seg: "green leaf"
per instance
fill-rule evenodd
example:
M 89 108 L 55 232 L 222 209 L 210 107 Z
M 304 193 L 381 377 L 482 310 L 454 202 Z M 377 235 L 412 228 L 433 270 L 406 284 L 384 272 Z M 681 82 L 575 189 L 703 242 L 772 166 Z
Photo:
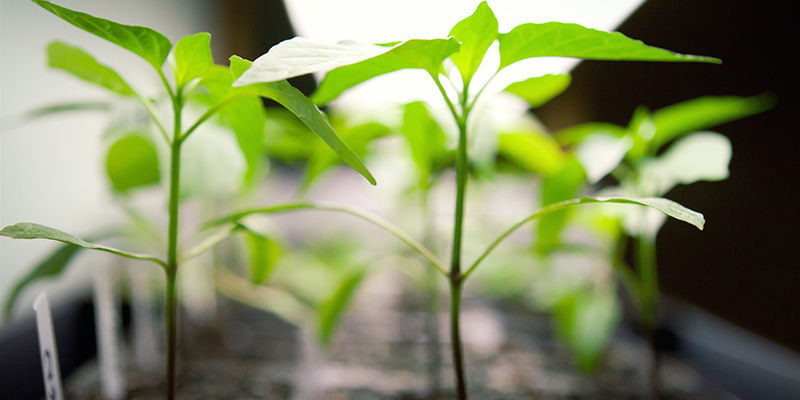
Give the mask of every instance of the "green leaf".
M 180 191 L 181 200 L 196 196 L 212 199 L 219 199 L 229 197 L 241 191 L 248 175 L 247 162 L 244 157 L 242 150 L 237 142 L 237 138 L 230 134 L 230 130 L 218 124 L 207 124 L 201 127 L 202 131 L 193 136 L 182 145 Z M 167 165 L 169 159 L 162 159 L 162 165 Z M 168 155 L 162 152 L 162 156 Z
M 566 155 L 552 137 L 546 133 L 539 131 L 526 131 L 528 132 L 510 133 L 504 133 L 499 136 L 499 144 L 498 151 L 502 154 L 521 167 L 532 172 L 544 175 L 551 175 L 556 173 L 562 169 L 566 161 Z
M 578 125 L 564 129 L 553 134 L 554 137 L 559 144 L 563 146 L 575 145 L 579 143 L 589 136 L 595 134 L 602 134 L 614 136 L 620 138 L 626 134 L 625 128 L 613 124 L 605 123 L 596 123 L 592 122 Z
M 231 89 L 234 78 L 232 71 L 228 67 L 217 65 L 213 65 L 207 69 L 200 80 L 199 85 L 207 88 L 210 99 L 206 101 L 209 105 L 213 105 L 217 104 L 226 98 Z
M 455 38 L 449 39 L 409 40 L 393 47 L 387 52 L 375 57 L 353 64 L 337 68 L 327 73 L 312 97 L 317 104 L 325 104 L 336 98 L 348 89 L 375 77 L 388 73 L 404 69 L 423 69 L 434 75 L 438 73 L 442 63 L 445 59 L 459 49 L 459 43 Z
M 82 248 L 78 246 L 70 244 L 62 244 L 52 253 L 39 263 L 15 285 L 6 299 L 4 310 L 4 316 L 9 317 L 18 298 L 24 288 L 37 281 L 48 278 L 59 276 L 70 261 Z
M 266 109 L 266 128 L 265 149 L 267 154 L 270 159 L 275 159 L 290 163 L 308 159 L 315 150 L 315 146 L 309 146 L 308 143 L 312 143 L 319 140 L 314 133 L 291 113 L 287 110 L 277 107 Z
M 432 116 L 423 102 L 411 102 L 404 107 L 403 119 L 401 130 L 409 145 L 412 157 L 417 168 L 420 184 L 427 188 L 430 184 L 429 179 L 434 170 L 437 161 L 446 150 L 446 133 Z
M 114 192 L 125 193 L 132 189 L 157 184 L 160 180 L 159 163 L 157 151 L 154 145 L 145 137 L 134 133 L 126 135 L 112 144 L 108 151 L 106 158 L 106 171 Z
M 586 137 L 579 143 L 575 152 L 582 165 L 591 184 L 595 184 L 618 166 L 622 161 L 632 145 L 632 140 L 628 135 L 620 138 L 612 134 L 597 133 Z
M 530 78 L 526 80 L 513 83 L 504 89 L 504 91 L 517 95 L 527 102 L 533 108 L 539 107 L 543 105 L 566 90 L 571 82 L 571 75 L 563 74 L 549 74 L 543 76 Z
M 258 95 L 272 99 L 290 111 L 316 134 L 353 169 L 367 179 L 373 185 L 377 184 L 375 179 L 353 150 L 348 147 L 338 136 L 323 113 L 318 109 L 314 103 L 286 81 L 253 84 L 241 89 L 253 89 Z
M 374 140 L 384 136 L 389 133 L 390 129 L 382 124 L 376 123 L 367 123 L 352 127 L 346 126 L 337 126 L 336 130 L 344 142 L 360 157 L 365 157 L 367 154 L 367 147 Z M 309 158 L 304 174 L 301 188 L 306 189 L 328 169 L 337 165 L 341 159 L 329 147 L 315 139 L 315 143 L 319 143 L 319 146 L 314 146 Z
M 109 67 L 99 63 L 90 55 L 81 49 L 58 41 L 53 41 L 47 47 L 48 66 L 60 69 L 72 74 L 80 79 L 107 89 L 122 96 L 135 96 L 136 94 L 132 88 L 121 78 L 119 74 Z
M 245 59 L 236 55 L 234 55 L 229 58 L 230 70 L 233 75 L 234 81 L 238 79 L 251 67 L 253 62 Z
M 728 176 L 728 167 L 732 152 L 730 141 L 725 136 L 712 132 L 699 132 L 681 139 L 673 144 L 664 154 L 657 158 L 645 160 L 641 165 L 639 182 L 642 192 L 651 195 L 662 195 L 670 190 L 677 184 L 687 184 L 702 180 L 709 181 L 725 180 Z
M 575 197 L 586 179 L 584 169 L 574 156 L 569 156 L 565 161 L 562 166 L 557 172 L 543 176 L 541 186 L 541 205 L 543 206 L 570 199 Z M 561 245 L 561 233 L 567 225 L 572 210 L 563 210 L 541 216 L 536 225 L 536 238 L 535 249 L 538 254 L 545 254 Z
M 598 60 L 688 62 L 698 62 L 721 63 L 717 58 L 679 54 L 663 49 L 649 46 L 640 41 L 632 39 L 618 32 L 611 33 L 587 28 L 577 24 L 553 22 L 539 24 L 528 23 L 517 26 L 507 33 L 499 35 L 500 53 L 500 69 L 524 59 L 535 57 L 565 57 Z
M 382 54 L 391 50 L 385 47 L 372 45 L 365 45 L 352 42 L 342 42 L 335 44 L 323 43 L 300 37 L 296 37 L 281 42 L 269 49 L 267 53 L 257 58 L 249 69 L 237 79 L 234 86 L 243 86 L 255 83 L 272 82 L 283 80 L 298 76 L 353 64 Z
M 7 226 L 0 230 L 0 236 L 4 236 L 15 239 L 47 239 L 75 245 L 88 249 L 106 252 L 129 258 L 143 260 L 152 261 L 166 268 L 166 264 L 162 260 L 150 255 L 127 252 L 110 247 L 88 242 L 68 233 L 49 227 L 33 223 L 18 223 L 16 224 Z
M 449 35 L 456 38 L 461 44 L 460 49 L 450 57 L 459 70 L 464 82 L 468 83 L 478 68 L 486 52 L 493 42 L 497 39 L 498 33 L 498 21 L 487 3 L 483 1 L 478 6 L 473 14 L 456 24 L 451 30 Z
M 652 117 L 655 128 L 655 133 L 650 143 L 650 148 L 657 149 L 664 144 L 684 134 L 718 125 L 765 111 L 773 107 L 775 102 L 771 95 L 763 95 L 751 97 L 737 97 L 733 96 L 719 97 L 703 97 L 676 104 L 662 109 L 654 113 Z
M 195 34 L 183 37 L 176 43 L 174 51 L 175 63 L 175 74 L 176 86 L 180 88 L 196 78 L 203 77 L 206 72 L 213 66 L 213 61 L 210 46 L 210 34 L 205 32 Z
M 321 344 L 326 345 L 330 343 L 333 333 L 341 317 L 356 289 L 365 275 L 365 270 L 357 270 L 346 276 L 339 284 L 333 294 L 318 307 L 317 315 L 318 333 L 318 339 Z
M 590 372 L 595 369 L 600 358 L 611 340 L 620 317 L 619 305 L 612 290 L 602 290 L 593 289 L 575 292 L 564 298 L 555 306 L 554 313 L 556 328 L 559 338 L 564 341 L 571 351 L 579 369 L 583 372 Z
M 245 182 L 251 182 L 261 167 L 265 135 L 265 113 L 263 104 L 258 97 L 243 97 L 229 103 L 220 110 L 220 117 L 224 124 L 230 127 L 235 134 L 238 145 L 242 152 L 248 167 L 245 178 Z
M 650 197 L 582 197 L 578 204 L 595 203 L 609 203 L 636 204 L 652 208 L 665 214 L 671 217 L 693 225 L 702 231 L 705 221 L 703 214 L 697 212 L 687 208 L 673 201 L 664 198 Z
M 277 264 L 281 251 L 280 245 L 273 239 L 266 235 L 255 232 L 251 230 L 247 230 L 247 245 L 249 252 L 251 282 L 255 284 L 261 284 L 268 280 Z
M 171 43 L 166 37 L 154 30 L 146 27 L 124 25 L 108 20 L 65 8 L 43 0 L 31 0 L 36 4 L 69 23 L 81 29 L 118 45 L 140 56 L 160 72 L 160 69 L 167 57 L 171 48 Z

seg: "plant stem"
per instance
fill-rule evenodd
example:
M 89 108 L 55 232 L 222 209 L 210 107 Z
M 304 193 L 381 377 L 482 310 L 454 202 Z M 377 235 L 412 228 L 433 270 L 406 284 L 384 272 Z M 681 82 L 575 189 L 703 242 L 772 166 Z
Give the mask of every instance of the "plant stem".
M 656 332 L 658 325 L 657 305 L 658 297 L 658 282 L 655 250 L 655 238 L 643 230 L 638 239 L 638 258 L 640 281 L 640 287 L 641 321 L 643 332 L 651 351 L 649 374 L 650 384 L 650 398 L 654 400 L 659 399 L 661 395 L 660 374 L 660 355 L 656 340 Z
M 182 104 L 180 92 L 173 98 L 174 124 L 173 138 L 171 146 L 170 173 L 170 183 L 168 209 L 169 216 L 166 278 L 166 308 L 165 315 L 166 319 L 167 335 L 166 396 L 168 400 L 173 400 L 175 393 L 175 370 L 177 346 L 177 337 L 176 314 L 177 310 L 176 297 L 176 281 L 178 269 L 178 261 L 177 257 L 180 181 L 181 147 L 181 124 Z
M 451 343 L 453 356 L 453 360 L 456 378 L 456 391 L 458 400 L 467 400 L 467 392 L 466 377 L 464 373 L 463 362 L 463 353 L 460 332 L 460 311 L 461 293 L 462 287 L 461 283 L 455 284 L 451 284 L 450 288 L 451 294 Z
M 456 165 L 456 195 L 455 216 L 449 281 L 451 296 L 451 337 L 453 357 L 456 379 L 456 388 L 458 400 L 467 400 L 466 378 L 463 367 L 462 345 L 460 335 L 460 326 L 459 322 L 462 282 L 461 271 L 461 251 L 463 228 L 463 220 L 466 189 L 468 181 L 467 146 L 467 131 L 466 116 L 459 117 L 454 115 L 457 121 L 459 132 Z

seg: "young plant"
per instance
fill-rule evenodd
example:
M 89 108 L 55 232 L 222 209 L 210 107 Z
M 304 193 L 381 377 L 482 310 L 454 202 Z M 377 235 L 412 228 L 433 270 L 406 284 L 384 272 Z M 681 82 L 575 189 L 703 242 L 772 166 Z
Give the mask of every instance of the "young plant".
M 426 71 L 441 94 L 458 129 L 458 142 L 456 150 L 456 195 L 451 257 L 448 268 L 429 250 L 411 237 L 377 216 L 347 207 L 298 203 L 243 211 L 211 223 L 215 225 L 233 222 L 252 213 L 271 213 L 304 209 L 338 211 L 366 219 L 389 231 L 424 256 L 448 281 L 451 298 L 451 337 L 458 399 L 468 398 L 459 323 L 461 295 L 464 283 L 480 264 L 507 236 L 526 223 L 542 216 L 580 204 L 599 203 L 619 203 L 636 204 L 652 208 L 701 228 L 704 222 L 702 215 L 663 198 L 581 198 L 553 203 L 514 224 L 489 245 L 477 260 L 465 268 L 461 258 L 465 199 L 468 180 L 468 139 L 470 135 L 470 119 L 476 103 L 481 97 L 491 80 L 509 66 L 519 61 L 536 57 L 567 57 L 584 59 L 683 62 L 720 62 L 714 58 L 679 54 L 649 46 L 618 33 L 608 33 L 566 23 L 522 24 L 507 33 L 499 33 L 497 20 L 488 5 L 483 1 L 474 13 L 454 26 L 448 39 L 410 40 L 398 44 L 368 47 L 350 44 L 328 45 L 297 38 L 280 43 L 256 61 L 235 85 L 268 82 L 310 72 L 321 66 L 334 69 L 327 73 L 312 99 L 321 104 L 328 103 L 350 88 L 380 75 L 403 69 L 420 69 Z M 488 50 L 495 41 L 499 42 L 500 63 L 493 75 L 476 91 L 471 91 L 472 81 Z M 454 82 L 445 73 L 449 62 L 456 66 L 460 79 Z M 442 77 L 450 86 L 450 93 L 445 87 Z
M 260 97 L 272 99 L 290 111 L 323 140 L 347 163 L 374 185 L 374 179 L 355 153 L 339 139 L 325 117 L 312 102 L 284 80 L 238 87 L 232 85 L 252 63 L 237 56 L 230 57 L 230 67 L 214 65 L 210 50 L 208 33 L 199 33 L 182 38 L 174 46 L 165 36 L 150 28 L 126 25 L 65 8 L 43 0 L 31 1 L 74 26 L 111 42 L 136 54 L 153 68 L 169 99 L 171 114 L 171 130 L 162 120 L 153 102 L 134 89 L 116 72 L 79 48 L 57 42 L 48 47 L 50 64 L 121 96 L 135 98 L 145 107 L 169 151 L 168 225 L 167 230 L 166 257 L 135 253 L 87 241 L 56 229 L 33 223 L 20 223 L 2 228 L 1 235 L 17 239 L 48 239 L 74 246 L 58 254 L 51 266 L 67 262 L 78 248 L 102 251 L 133 259 L 153 262 L 162 268 L 166 276 L 166 329 L 167 335 L 166 398 L 174 399 L 177 332 L 176 321 L 176 282 L 179 266 L 182 262 L 198 255 L 240 230 L 239 226 L 214 234 L 179 257 L 179 203 L 182 195 L 181 174 L 181 159 L 183 147 L 203 123 L 218 114 L 232 126 L 238 143 L 251 171 L 258 169 L 264 138 L 263 112 Z M 190 124 L 184 124 L 184 111 L 188 103 L 195 101 L 205 106 L 202 115 Z M 171 81 L 163 67 L 172 50 Z

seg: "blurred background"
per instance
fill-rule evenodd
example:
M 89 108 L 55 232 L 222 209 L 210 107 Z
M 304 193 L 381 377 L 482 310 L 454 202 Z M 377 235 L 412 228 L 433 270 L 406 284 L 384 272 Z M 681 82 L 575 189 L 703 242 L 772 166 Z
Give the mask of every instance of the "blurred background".
M 659 279 L 665 294 L 787 348 L 800 351 L 799 289 L 800 271 L 793 252 L 800 220 L 795 201 L 800 143 L 793 120 L 798 116 L 796 67 L 790 56 L 795 47 L 792 13 L 785 3 L 708 0 L 700 2 L 659 0 L 601 2 L 571 1 L 490 1 L 504 32 L 521 22 L 553 20 L 578 23 L 600 29 L 617 30 L 646 43 L 684 53 L 721 57 L 723 65 L 590 62 L 547 60 L 534 67 L 544 72 L 572 72 L 572 83 L 566 92 L 535 112 L 544 126 L 553 131 L 590 121 L 627 125 L 636 106 L 644 105 L 653 110 L 699 96 L 773 94 L 778 105 L 764 113 L 714 128 L 729 138 L 734 146 L 729 179 L 719 182 L 702 182 L 676 188 L 665 196 L 704 213 L 708 224 L 703 233 L 669 222 L 658 237 Z M 104 149 L 102 138 L 106 117 L 100 113 L 84 113 L 22 122 L 14 116 L 44 105 L 77 98 L 91 100 L 103 97 L 103 92 L 45 67 L 44 48 L 54 38 L 81 45 L 115 68 L 133 85 L 155 89 L 157 84 L 144 64 L 127 52 L 65 24 L 29 2 L 2 0 L 0 11 L 0 226 L 30 220 L 80 234 L 123 217 L 113 204 L 102 169 Z M 355 1 L 249 0 L 138 1 L 123 4 L 97 0 L 65 0 L 58 4 L 121 22 L 151 26 L 173 40 L 198 31 L 210 31 L 215 61 L 224 64 L 231 53 L 253 60 L 275 43 L 299 35 L 332 42 L 347 39 L 370 43 L 445 36 L 449 27 L 473 10 L 476 2 L 438 1 L 370 2 Z M 395 100 L 431 99 L 431 109 L 442 108 L 429 85 L 416 85 L 411 73 L 406 82 L 396 76 L 360 89 L 340 100 L 342 109 L 378 109 Z M 46 242 L 0 240 L 0 294 L 2 298 L 33 263 L 54 247 Z M 353 197 L 331 189 L 341 185 L 359 193 L 357 201 L 374 208 L 398 190 L 380 183 L 391 182 L 392 166 L 374 163 L 378 188 L 344 177 L 344 184 L 326 184 L 317 195 L 353 203 Z M 78 262 L 61 281 L 37 284 L 65 297 L 86 286 L 87 267 Z M 29 313 L 35 290 L 28 290 L 17 305 L 17 318 Z M 317 87 L 315 77 L 305 76 L 292 82 L 308 95 Z M 154 194 L 142 202 L 157 207 L 164 199 Z M 90 263 L 102 263 L 104 258 L 92 254 Z

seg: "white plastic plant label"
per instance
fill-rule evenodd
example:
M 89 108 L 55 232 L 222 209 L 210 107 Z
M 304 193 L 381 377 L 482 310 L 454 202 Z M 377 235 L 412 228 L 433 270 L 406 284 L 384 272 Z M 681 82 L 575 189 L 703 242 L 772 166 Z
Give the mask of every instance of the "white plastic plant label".
M 46 400 L 63 400 L 63 393 L 53 325 L 49 301 L 46 292 L 42 292 L 35 300 L 33 305 L 36 315 L 37 327 L 41 361 L 44 382 L 45 396 Z

